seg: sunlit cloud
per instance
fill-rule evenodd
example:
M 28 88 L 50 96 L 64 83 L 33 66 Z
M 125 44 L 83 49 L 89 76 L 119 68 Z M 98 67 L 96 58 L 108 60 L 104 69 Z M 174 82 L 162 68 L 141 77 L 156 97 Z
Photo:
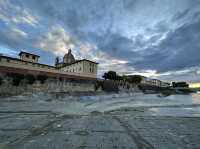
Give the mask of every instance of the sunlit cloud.
M 21 30 L 17 28 L 13 27 L 11 30 L 12 32 L 18 36 L 20 36 L 24 38 L 25 38 L 29 35 L 28 34 Z
M 188 86 L 191 88 L 200 88 L 200 83 L 192 83 Z
M 63 55 L 67 53 L 68 51 L 68 49 L 73 49 L 75 47 L 75 43 L 71 38 L 69 34 L 60 26 L 54 26 L 50 28 L 50 30 L 40 36 L 34 46 L 36 47 L 44 50 L 53 52 L 56 55 Z

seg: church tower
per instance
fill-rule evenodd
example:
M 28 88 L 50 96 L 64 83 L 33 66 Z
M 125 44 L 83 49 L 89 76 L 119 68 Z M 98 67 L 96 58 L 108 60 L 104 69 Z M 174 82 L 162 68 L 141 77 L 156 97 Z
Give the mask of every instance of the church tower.
M 75 59 L 72 53 L 71 54 L 71 49 L 69 49 L 67 55 L 66 53 L 63 59 L 63 63 L 66 64 L 70 64 L 75 62 Z

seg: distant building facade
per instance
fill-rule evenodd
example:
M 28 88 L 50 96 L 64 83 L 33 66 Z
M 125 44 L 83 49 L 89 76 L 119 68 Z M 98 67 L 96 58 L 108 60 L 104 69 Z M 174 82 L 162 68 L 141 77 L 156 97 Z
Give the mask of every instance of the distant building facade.
M 170 87 L 170 83 L 161 81 L 162 80 L 148 78 L 143 76 L 142 75 L 142 79 L 141 84 L 153 86 L 162 87 Z
M 174 88 L 189 88 L 189 84 L 186 82 L 172 82 L 173 89 Z
M 28 72 L 36 73 L 40 73 L 51 74 L 55 74 L 61 76 L 74 76 L 77 78 L 93 78 L 93 79 L 97 78 L 97 75 L 98 63 L 86 59 L 80 60 L 75 60 L 75 59 L 70 49 L 67 54 L 63 57 L 63 61 L 60 63 L 58 58 L 56 58 L 56 61 L 55 66 L 52 66 L 38 63 L 40 56 L 33 54 L 25 52 L 20 52 L 19 55 L 20 58 L 14 58 L 1 55 L 0 56 L 0 73 L 7 70 L 12 71 L 13 69 L 13 72 L 23 70 L 24 73 L 30 73 Z

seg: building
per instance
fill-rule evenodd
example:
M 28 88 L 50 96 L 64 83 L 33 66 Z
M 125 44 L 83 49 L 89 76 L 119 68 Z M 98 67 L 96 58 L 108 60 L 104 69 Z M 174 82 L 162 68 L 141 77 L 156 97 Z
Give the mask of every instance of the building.
M 163 82 L 162 80 L 161 85 L 161 87 L 170 87 L 171 85 L 171 84 L 167 82 Z
M 189 88 L 189 84 L 186 82 L 172 82 L 172 87 L 175 88 Z
M 88 78 L 86 79 L 96 79 L 97 75 L 98 63 L 85 59 L 79 60 L 75 60 L 75 59 L 71 51 L 70 49 L 67 54 L 64 55 L 63 60 L 60 64 L 58 58 L 56 58 L 56 62 L 55 66 L 45 65 L 47 64 L 42 64 L 38 62 L 40 57 L 40 56 L 26 52 L 21 51 L 19 54 L 19 58 L 14 58 L 6 56 L 0 55 L 0 73 L 15 72 L 21 73 L 42 74 L 53 76 L 58 76 L 82 79 Z
M 65 54 L 64 58 L 63 56 L 63 61 L 61 62 L 60 63 L 57 59 L 56 61 L 56 65 L 55 63 L 56 68 L 62 70 L 64 72 L 68 73 L 72 73 L 88 75 L 92 77 L 96 77 L 97 75 L 97 67 L 98 63 L 85 59 L 79 60 L 75 60 L 75 59 L 72 53 L 71 54 L 71 50 L 69 50 L 67 54 Z
M 19 54 L 21 60 L 35 63 L 38 63 L 39 57 L 40 59 L 40 56 L 33 54 L 21 51 Z
M 141 84 L 153 86 L 160 87 L 170 87 L 170 83 L 161 81 L 162 80 L 148 78 L 143 76 L 141 76 L 142 78 Z

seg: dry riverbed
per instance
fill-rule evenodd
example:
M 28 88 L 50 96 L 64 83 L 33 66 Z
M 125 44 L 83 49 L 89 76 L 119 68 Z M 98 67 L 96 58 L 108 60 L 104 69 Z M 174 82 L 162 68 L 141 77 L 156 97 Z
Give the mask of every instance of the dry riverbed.
M 174 95 L 166 97 L 160 97 L 157 95 L 145 95 L 141 93 L 129 94 L 117 94 L 90 96 L 76 96 L 62 95 L 63 96 L 44 95 L 43 93 L 33 94 L 28 94 L 19 96 L 3 98 L 0 99 L 0 149 L 144 149 L 176 149 L 181 148 L 195 149 L 200 148 L 200 94 L 182 95 Z

